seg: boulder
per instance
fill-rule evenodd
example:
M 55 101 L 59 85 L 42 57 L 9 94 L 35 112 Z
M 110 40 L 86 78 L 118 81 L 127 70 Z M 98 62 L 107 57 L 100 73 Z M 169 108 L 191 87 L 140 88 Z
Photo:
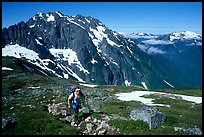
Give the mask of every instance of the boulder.
M 166 119 L 166 115 L 160 112 L 159 111 L 157 108 L 149 106 L 144 106 L 144 107 L 131 111 L 130 116 L 131 119 L 136 120 L 141 120 L 148 123 L 150 129 L 153 129 L 158 127 L 164 123 Z
M 83 108 L 79 110 L 83 113 L 89 113 L 90 111 L 88 107 L 81 107 Z
M 2 131 L 4 131 L 10 128 L 15 126 L 16 124 L 16 119 L 8 117 L 9 118 L 2 118 Z

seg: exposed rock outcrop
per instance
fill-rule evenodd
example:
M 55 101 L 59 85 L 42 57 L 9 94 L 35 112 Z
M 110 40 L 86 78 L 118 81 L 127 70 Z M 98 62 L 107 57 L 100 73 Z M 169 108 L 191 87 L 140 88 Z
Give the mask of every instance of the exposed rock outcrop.
M 130 115 L 131 119 L 136 120 L 141 120 L 148 123 L 149 124 L 149 128 L 152 129 L 156 128 L 160 126 L 164 123 L 166 119 L 166 115 L 160 112 L 159 111 L 157 108 L 148 106 L 144 106 L 144 107 L 131 111 Z

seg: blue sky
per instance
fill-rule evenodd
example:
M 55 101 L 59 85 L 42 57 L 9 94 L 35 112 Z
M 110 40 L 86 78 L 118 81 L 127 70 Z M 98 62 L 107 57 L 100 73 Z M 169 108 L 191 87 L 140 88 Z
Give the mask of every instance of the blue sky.
M 90 16 L 98 19 L 109 28 L 113 30 L 118 32 L 131 33 L 143 32 L 157 34 L 163 34 L 170 33 L 176 31 L 183 31 L 187 30 L 202 34 L 202 2 L 2 2 L 2 28 L 7 27 L 11 25 L 19 23 L 21 21 L 27 21 L 38 12 L 42 12 L 42 13 L 55 11 L 59 11 L 66 15 L 72 16 L 79 14 L 85 16 Z

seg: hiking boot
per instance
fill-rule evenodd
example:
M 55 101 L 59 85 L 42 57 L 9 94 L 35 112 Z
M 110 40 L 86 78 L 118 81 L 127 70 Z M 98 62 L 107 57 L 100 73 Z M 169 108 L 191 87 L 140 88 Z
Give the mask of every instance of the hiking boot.
M 81 123 L 77 120 L 76 119 L 75 123 L 77 126 Z
M 70 116 L 71 115 L 71 111 L 70 108 L 66 108 L 66 112 L 67 116 Z
M 79 120 L 78 115 L 75 115 L 74 118 L 75 123 L 78 125 L 79 124 Z

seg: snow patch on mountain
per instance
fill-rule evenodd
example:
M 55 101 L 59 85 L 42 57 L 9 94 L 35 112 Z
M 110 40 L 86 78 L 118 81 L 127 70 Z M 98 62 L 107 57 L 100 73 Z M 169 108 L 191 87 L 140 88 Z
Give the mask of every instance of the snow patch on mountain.
M 89 33 L 89 35 L 92 39 L 92 41 L 97 48 L 98 49 L 99 49 L 98 46 L 103 39 L 105 39 L 108 43 L 109 44 L 112 46 L 115 46 L 120 47 L 122 46 L 115 43 L 115 42 L 109 39 L 107 34 L 105 33 L 106 29 L 105 27 L 101 26 L 97 26 L 96 29 L 95 29 L 91 27 L 89 27 L 90 32 L 94 33 L 93 34 L 93 35 Z
M 54 12 L 57 13 L 60 17 L 64 17 L 61 13 L 57 11 L 58 12 Z
M 127 80 L 124 81 L 126 82 L 124 82 L 126 86 L 130 86 L 131 84 L 132 83 Z
M 55 21 L 55 17 L 51 14 L 52 15 L 47 14 L 45 15 L 49 18 L 47 18 L 47 22 Z
M 20 46 L 17 44 L 13 45 L 7 45 L 3 48 L 2 49 L 2 56 L 11 56 L 17 58 L 25 57 L 26 58 L 32 61 L 36 61 L 36 60 L 41 58 L 38 57 L 38 53 L 37 53 L 32 50 L 30 50 L 24 47 Z
M 54 62 L 48 59 L 40 59 L 37 53 L 32 50 L 30 50 L 24 47 L 20 46 L 17 44 L 13 45 L 7 45 L 3 48 L 2 49 L 2 56 L 9 56 L 17 58 L 21 58 L 23 57 L 29 60 L 27 60 L 27 61 L 39 67 L 44 70 L 46 70 L 54 74 L 58 77 L 63 78 L 62 76 L 58 74 L 53 70 L 47 67 L 47 66 L 49 63 L 50 62 L 54 64 L 55 64 Z M 78 58 L 76 58 L 76 54 L 71 51 L 64 55 L 71 55 L 71 58 L 67 58 L 69 59 L 69 63 L 76 63 L 79 68 L 83 71 L 87 73 L 88 71 L 82 68 L 84 67 L 80 65 L 80 62 L 78 62 Z M 69 68 L 68 67 L 64 67 L 64 71 L 65 70 L 71 75 L 79 81 L 82 82 L 84 82 L 84 80 L 82 79 L 75 73 Z M 68 78 L 68 74 L 64 74 L 64 78 Z M 39 71 L 41 72 L 46 75 L 48 75 L 40 70 Z M 59 55 L 58 53 L 56 56 Z M 56 52 L 54 49 L 53 52 L 55 51 Z M 59 66 L 58 63 L 57 66 Z M 51 50 L 52 52 L 52 49 Z
M 70 78 L 68 76 L 70 75 L 77 79 L 78 81 L 80 81 L 80 82 L 85 82 L 81 77 L 78 76 L 77 74 L 70 69 L 69 67 L 66 67 L 64 65 L 61 64 L 57 64 L 58 67 L 61 68 L 62 70 L 65 70 L 65 72 L 67 72 L 67 73 L 63 73 L 64 76 L 64 78 L 67 78 L 67 79 Z M 69 73 L 67 74 L 67 73 Z M 70 74 L 68 75 L 68 74 Z
M 44 44 L 40 43 L 38 39 L 36 39 L 34 40 L 38 43 L 36 44 L 42 45 Z
M 147 86 L 146 86 L 145 82 L 141 82 L 141 84 L 142 84 L 144 88 L 148 90 Z
M 93 58 L 91 62 L 93 64 L 98 63 L 98 62 Z
M 85 19 L 89 24 L 90 22 L 86 17 Z
M 202 39 L 200 34 L 196 34 L 196 33 L 189 31 L 186 31 L 182 32 L 173 32 L 170 36 L 170 41 L 182 39 L 197 39 L 201 40 Z
M 132 54 L 133 54 L 132 50 L 127 46 L 128 51 Z
M 6 67 L 2 67 L 2 70 L 13 70 L 13 69 Z
M 99 85 L 87 84 L 83 83 L 79 83 L 79 85 L 85 86 L 88 87 L 92 87 L 93 88 L 98 86 Z
M 42 58 L 41 60 L 38 55 L 39 54 L 34 51 L 18 45 L 19 44 L 14 44 L 16 45 L 7 45 L 3 48 L 2 49 L 2 56 L 8 56 L 18 58 L 26 58 L 28 62 L 29 62 L 39 67 L 44 70 L 46 70 L 56 75 L 57 76 L 62 78 L 62 76 L 58 75 L 55 71 L 47 67 Z
M 69 22 L 74 24 L 80 27 L 85 30 L 85 28 L 79 24 L 73 21 L 75 19 L 68 17 L 67 18 L 67 19 Z
M 35 27 L 35 24 L 34 24 L 28 27 L 32 28 Z
M 80 71 L 84 71 L 82 72 L 89 74 L 89 71 L 83 67 L 81 63 L 78 58 L 77 53 L 71 49 L 56 49 L 53 48 L 49 49 L 49 50 L 54 57 L 58 60 L 60 60 L 67 61 L 69 65 L 72 65 L 73 64 L 77 66 L 80 70 Z
M 171 87 L 174 88 L 174 86 L 169 83 L 168 82 L 164 80 L 165 83 Z

